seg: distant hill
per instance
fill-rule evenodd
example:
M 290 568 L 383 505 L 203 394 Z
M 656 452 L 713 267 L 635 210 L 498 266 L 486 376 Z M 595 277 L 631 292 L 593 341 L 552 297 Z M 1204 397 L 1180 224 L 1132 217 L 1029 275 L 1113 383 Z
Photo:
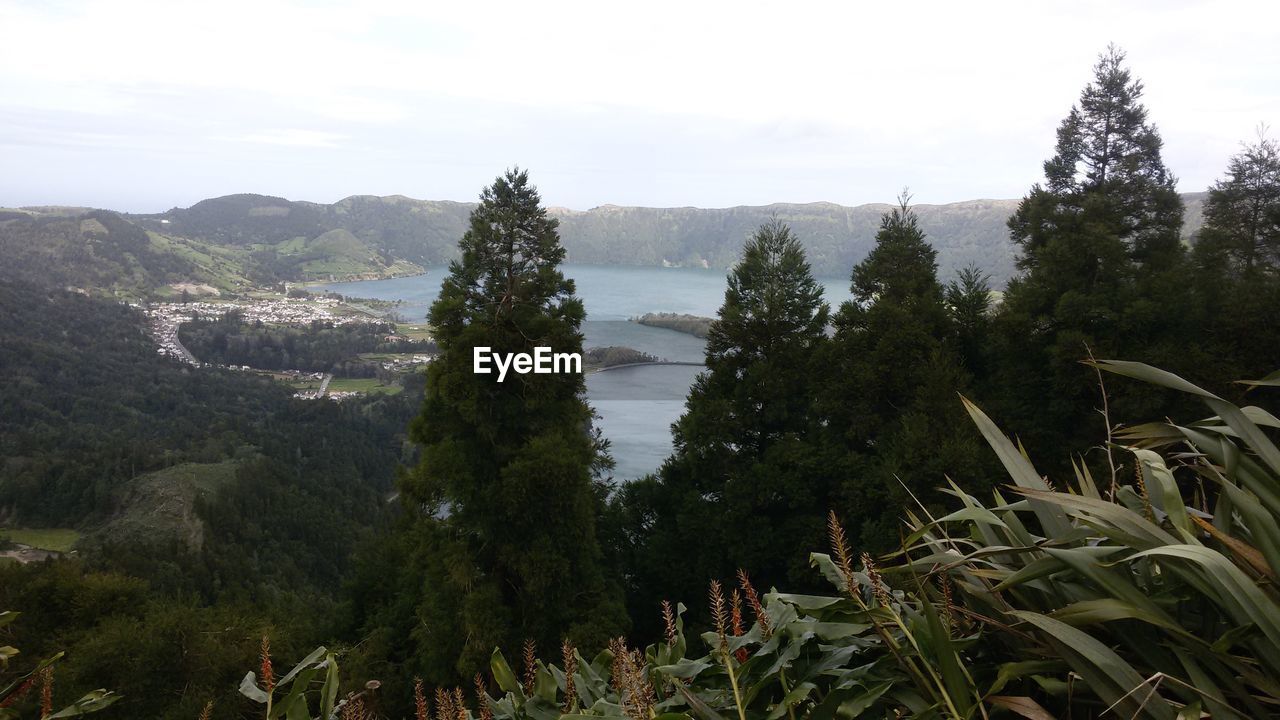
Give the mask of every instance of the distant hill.
M 561 235 L 570 261 L 593 264 L 680 265 L 727 268 L 737 260 L 743 243 L 762 223 L 775 216 L 791 225 L 805 246 L 817 274 L 843 276 L 870 251 L 881 215 L 892 207 L 883 203 L 848 207 L 826 202 L 805 204 L 779 204 L 718 209 L 624 207 L 607 205 L 582 212 L 553 207 L 550 212 L 561 221 Z M 340 228 L 383 256 L 422 265 L 441 265 L 456 257 L 456 243 L 466 229 L 472 203 L 416 200 L 402 196 L 355 196 L 327 205 L 256 195 L 234 195 L 200 202 L 188 209 L 174 209 L 158 215 L 133 217 L 145 227 L 222 243 L 250 246 L 316 237 Z M 1014 275 L 1016 251 L 1008 239 L 1006 222 L 1019 200 L 1006 199 L 915 206 L 924 229 L 939 252 L 940 270 L 944 277 L 972 262 L 990 273 L 999 285 Z M 1200 227 L 1204 192 L 1184 195 L 1187 206 L 1187 234 Z
M 146 291 L 169 282 L 201 277 L 195 252 L 183 252 L 167 244 L 156 244 L 146 231 L 111 211 L 53 208 L 24 211 L 0 211 L 0 277 L 35 281 L 47 286 L 111 289 L 129 293 Z
M 192 206 L 149 215 L 122 215 L 108 211 L 53 207 L 0 210 L 0 263 L 14 272 L 62 286 L 104 288 L 135 294 L 180 283 L 199 283 L 224 292 L 282 281 L 369 279 L 414 274 L 452 260 L 474 204 L 410 199 L 402 196 L 354 196 L 328 205 L 260 195 L 240 194 L 204 200 Z M 601 206 L 584 212 L 554 208 L 569 261 L 589 264 L 680 265 L 726 269 L 736 262 L 744 241 L 764 222 L 774 216 L 790 225 L 804 244 L 817 275 L 844 277 L 871 250 L 881 214 L 892 207 L 881 203 L 847 207 L 827 202 L 708 209 Z M 998 287 L 1015 274 L 1016 250 L 1008 239 L 1006 223 L 1018 200 L 974 200 L 942 205 L 915 205 L 923 228 L 938 251 L 942 278 L 971 263 L 988 272 Z M 1183 195 L 1186 209 L 1186 237 L 1201 227 L 1204 192 Z
M 205 200 L 185 209 L 177 208 L 161 214 L 129 216 L 148 230 L 243 248 L 257 254 L 258 261 L 283 278 L 295 280 L 389 276 L 421 271 L 420 265 L 442 264 L 456 257 L 456 248 L 474 204 L 414 200 L 400 196 L 353 196 L 330 205 L 293 201 L 271 196 L 240 194 Z

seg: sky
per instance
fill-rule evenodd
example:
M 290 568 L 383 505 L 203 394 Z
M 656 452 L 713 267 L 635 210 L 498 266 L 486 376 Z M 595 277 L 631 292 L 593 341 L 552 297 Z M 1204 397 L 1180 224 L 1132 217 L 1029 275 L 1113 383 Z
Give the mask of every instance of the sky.
M 604 204 L 709 207 L 824 201 L 848 205 L 890 201 L 908 185 L 917 203 L 1020 197 L 1042 176 L 1041 163 L 1052 154 L 1056 128 L 1089 80 L 1096 57 L 1112 42 L 1123 48 L 1165 142 L 1164 157 L 1184 192 L 1203 190 L 1221 174 L 1228 158 L 1263 125 L 1280 125 L 1280 2 L 798 2 L 452 2 L 96 1 L 0 0 L 0 206 L 74 205 L 150 213 L 224 194 L 248 191 L 324 203 L 361 193 L 468 202 L 510 165 L 528 168 L 546 204 L 584 210 Z

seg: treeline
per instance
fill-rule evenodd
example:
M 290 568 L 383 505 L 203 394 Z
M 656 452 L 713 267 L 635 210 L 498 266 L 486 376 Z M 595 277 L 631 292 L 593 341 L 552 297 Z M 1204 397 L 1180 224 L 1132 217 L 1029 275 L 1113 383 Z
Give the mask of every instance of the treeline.
M 1044 166 L 1047 182 L 1033 187 L 1009 221 L 1010 235 L 1021 251 L 1019 274 L 996 304 L 985 274 L 970 267 L 945 286 L 938 278 L 936 256 L 905 196 L 883 217 L 872 253 L 852 269 L 852 296 L 830 317 L 797 240 L 784 224 L 765 225 L 747 245 L 707 341 L 707 372 L 698 378 L 674 431 L 675 453 L 655 476 L 624 486 L 614 500 L 633 612 L 650 638 L 656 633 L 654 608 L 662 599 L 698 597 L 708 578 L 727 578 L 743 567 L 764 582 L 803 591 L 816 581 L 804 553 L 823 544 L 826 508 L 835 510 L 858 548 L 880 553 L 898 546 L 904 511 L 939 513 L 951 483 L 980 498 L 990 493 L 995 461 L 965 416 L 958 394 L 976 400 L 1035 455 L 1059 463 L 1043 469 L 1070 476 L 1073 451 L 1099 474 L 1107 468 L 1101 448 L 1119 421 L 1188 415 L 1195 399 L 1135 383 L 1101 387 L 1101 377 L 1080 364 L 1091 357 L 1131 359 L 1162 367 L 1227 398 L 1240 400 L 1248 388 L 1234 381 L 1263 377 L 1280 366 L 1280 331 L 1270 319 L 1280 301 L 1280 160 L 1274 142 L 1264 137 L 1232 159 L 1224 179 L 1209 190 L 1205 223 L 1192 250 L 1180 240 L 1183 207 L 1161 156 L 1161 141 L 1140 100 L 1142 89 L 1114 48 L 1100 59 L 1091 82 L 1059 131 L 1056 153 Z M 669 559 L 694 545 L 676 567 Z
M 643 325 L 668 329 L 693 335 L 700 338 L 705 338 L 709 335 L 712 319 L 688 314 L 670 313 L 647 313 L 632 320 Z
M 1280 151 L 1265 136 L 1244 148 L 1206 197 L 1205 224 L 1189 248 L 1181 239 L 1184 210 L 1136 81 L 1112 48 L 1060 128 L 1054 155 L 1007 225 L 1020 251 L 1019 275 L 1000 296 L 977 267 L 940 282 L 937 255 L 906 195 L 881 218 L 874 249 L 850 271 L 852 301 L 828 308 L 799 239 L 786 222 L 768 222 L 747 242 L 708 334 L 706 363 L 674 428 L 675 450 L 657 474 L 620 488 L 610 484 L 608 444 L 594 431 L 581 375 L 529 374 L 500 383 L 472 372 L 472 347 L 525 353 L 540 345 L 581 352 L 583 307 L 561 267 L 566 251 L 526 172 L 511 170 L 484 190 L 429 319 L 440 345 L 407 436 L 417 454 L 379 453 L 379 469 L 400 456 L 398 516 L 346 566 L 323 567 L 361 537 L 354 524 L 381 520 L 347 454 L 362 444 L 340 428 L 362 418 L 375 438 L 400 406 L 304 406 L 318 415 L 295 434 L 268 432 L 246 455 L 234 494 L 215 493 L 199 506 L 224 554 L 174 552 L 182 560 L 148 581 L 163 589 L 195 577 L 219 602 L 182 610 L 169 596 L 65 564 L 1 571 L 0 602 L 38 614 L 24 645 L 64 640 L 98 664 L 72 682 L 174 698 L 161 714 L 131 706 L 132 716 L 185 713 L 216 696 L 215 716 L 234 717 L 238 707 L 195 676 L 217 646 L 206 641 L 216 622 L 232 629 L 225 647 L 243 664 L 250 632 L 283 633 L 297 624 L 344 641 L 353 690 L 393 717 L 414 714 L 415 682 L 472 687 L 477 673 L 490 668 L 506 704 L 483 704 L 496 717 L 546 718 L 582 710 L 589 692 L 601 713 L 644 720 L 667 710 L 714 718 L 857 714 L 976 717 L 993 705 L 1032 717 L 1106 714 L 1163 718 L 1200 715 L 1266 717 L 1275 704 L 1275 493 L 1274 400 L 1248 395 L 1258 409 L 1243 412 L 1224 401 L 1244 398 L 1280 357 Z M 33 347 L 17 355 L 30 381 L 12 396 L 32 395 L 60 377 Z M 320 592 L 296 604 L 287 584 L 349 580 L 341 613 Z M 1091 356 L 1142 361 L 1174 371 L 1207 391 L 1137 366 L 1081 364 Z M 1220 415 L 1190 426 L 1119 424 L 1195 416 L 1204 400 Z M 155 573 L 157 557 L 108 549 L 100 556 Z M 712 646 L 706 659 L 686 653 L 685 622 Z M 1103 379 L 1103 367 L 1157 380 L 1147 385 Z M 531 659 L 558 652 L 579 671 L 549 669 Z M 40 604 L 39 581 L 63 581 L 58 602 Z M 240 438 L 234 425 L 216 437 L 219 458 Z M 492 652 L 531 658 L 520 677 Z M 714 579 L 710 607 L 680 616 L 676 601 L 697 607 Z M 456 696 L 434 702 L 449 718 L 462 713 Z M 1117 439 L 1165 452 L 1118 453 Z M 1072 478 L 1071 492 L 1053 492 L 1045 478 Z M 134 652 L 149 665 L 100 662 Z M 291 424 L 284 414 L 265 412 L 263 426 Z M 573 647 L 612 650 L 586 662 Z M 128 412 L 96 419 L 128 427 Z M 93 395 L 59 400 L 75 409 Z M 59 484 L 52 474 L 30 492 Z M 651 656 L 629 649 L 653 641 Z M 1023 454 L 1052 463 L 1033 468 Z M 796 594 L 756 593 L 775 586 Z
M 354 599 L 359 636 L 377 638 L 355 653 L 356 668 L 408 699 L 414 674 L 438 684 L 464 681 L 481 668 L 495 646 L 515 652 L 526 640 L 545 651 L 566 637 L 580 646 L 604 647 L 603 638 L 626 631 L 643 643 L 663 636 L 661 602 L 703 598 L 709 579 L 729 580 L 742 567 L 763 586 L 817 592 L 823 583 L 805 557 L 826 544 L 830 509 L 859 552 L 888 552 L 904 538 L 903 516 L 938 517 L 952 504 L 940 487 L 986 497 L 1006 480 L 958 396 L 979 402 L 1058 476 L 1130 477 L 1134 466 L 1114 467 L 1104 448 L 1120 421 L 1186 416 L 1193 400 L 1154 386 L 1107 382 L 1080 361 L 1093 357 L 1139 360 L 1167 368 L 1226 398 L 1240 399 L 1248 388 L 1233 381 L 1267 375 L 1280 357 L 1280 333 L 1271 314 L 1280 304 L 1280 242 L 1280 163 L 1274 143 L 1264 137 L 1236 157 L 1206 200 L 1206 223 L 1191 249 L 1181 241 L 1183 206 L 1161 156 L 1161 141 L 1140 100 L 1142 89 L 1114 48 L 1102 56 L 1078 104 L 1063 122 L 1055 155 L 1009 222 L 1010 237 L 1021 248 L 1020 274 L 1000 296 L 978 268 L 967 268 L 946 285 L 938 277 L 937 256 L 906 196 L 882 218 L 874 249 L 851 273 L 852 299 L 833 311 L 824 302 L 800 242 L 784 222 L 768 222 L 747 244 L 708 336 L 706 363 L 674 428 L 675 451 L 657 474 L 609 492 L 587 480 L 603 463 L 580 445 L 571 453 L 561 444 L 582 433 L 581 388 L 544 386 L 549 379 L 493 385 L 468 372 L 470 347 L 479 344 L 524 351 L 551 328 L 581 322 L 570 282 L 554 270 L 564 252 L 524 173 L 509 173 L 486 190 L 431 319 L 443 353 L 428 373 L 427 405 L 413 427 L 424 459 L 400 484 L 408 515 L 390 540 L 365 561 Z M 516 244 L 488 217 L 517 217 L 538 232 Z M 529 268 L 521 283 L 489 283 L 515 252 Z M 689 621 L 706 628 L 711 618 L 696 612 Z
M 583 361 L 587 367 L 593 367 L 606 368 L 631 364 L 660 362 L 660 358 L 632 348 L 619 346 L 608 346 L 606 347 L 595 347 L 587 349 L 583 352 Z
M 215 319 L 199 319 L 183 323 L 179 328 L 179 339 L 200 361 L 222 365 L 239 365 L 268 370 L 297 370 L 307 372 L 331 372 L 342 377 L 374 377 L 381 367 L 379 362 L 361 360 L 358 356 L 363 353 L 434 353 L 435 343 L 398 336 L 392 323 L 359 323 L 337 324 L 319 319 L 304 327 L 267 325 L 258 320 L 250 324 L 235 310 Z

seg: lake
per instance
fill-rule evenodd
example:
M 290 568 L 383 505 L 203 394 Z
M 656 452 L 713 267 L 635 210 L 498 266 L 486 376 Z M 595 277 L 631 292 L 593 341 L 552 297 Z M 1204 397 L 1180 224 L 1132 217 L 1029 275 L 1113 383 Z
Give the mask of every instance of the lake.
M 583 301 L 588 316 L 582 327 L 585 347 L 626 346 L 672 361 L 701 362 L 704 356 L 705 341 L 684 333 L 629 322 L 629 318 L 652 312 L 672 312 L 714 317 L 724 298 L 726 271 L 705 269 L 565 264 L 561 270 L 575 281 L 577 294 Z M 598 424 L 610 443 L 616 465 L 615 477 L 621 480 L 634 479 L 656 470 L 671 451 L 670 425 L 681 415 L 688 390 L 701 368 L 690 366 L 639 366 L 589 374 L 586 379 L 587 398 L 600 416 Z M 324 284 L 312 289 L 337 292 L 347 296 L 402 301 L 397 312 L 411 322 L 422 322 L 448 268 L 430 268 L 425 275 L 394 279 Z M 821 278 L 827 301 L 835 306 L 849 298 L 847 278 Z

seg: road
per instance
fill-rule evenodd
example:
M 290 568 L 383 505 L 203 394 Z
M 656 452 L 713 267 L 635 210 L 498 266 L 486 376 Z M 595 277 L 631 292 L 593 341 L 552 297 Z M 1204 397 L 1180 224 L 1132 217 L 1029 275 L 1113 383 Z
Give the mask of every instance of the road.
M 169 338 L 181 354 L 184 360 L 189 363 L 196 366 L 202 365 L 195 357 L 181 342 L 178 336 L 178 324 L 174 323 L 169 329 Z

